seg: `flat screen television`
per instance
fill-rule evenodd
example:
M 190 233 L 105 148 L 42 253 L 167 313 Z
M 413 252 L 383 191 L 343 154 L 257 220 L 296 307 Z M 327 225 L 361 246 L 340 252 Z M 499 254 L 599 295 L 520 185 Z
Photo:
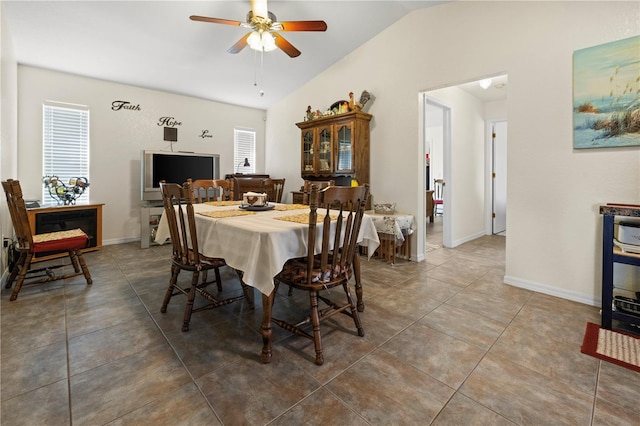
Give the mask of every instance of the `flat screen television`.
M 147 201 L 162 200 L 159 183 L 162 180 L 173 183 L 184 183 L 189 177 L 193 180 L 200 179 L 219 179 L 220 174 L 219 167 L 219 155 L 217 154 L 154 151 L 142 150 L 141 167 L 141 199 Z

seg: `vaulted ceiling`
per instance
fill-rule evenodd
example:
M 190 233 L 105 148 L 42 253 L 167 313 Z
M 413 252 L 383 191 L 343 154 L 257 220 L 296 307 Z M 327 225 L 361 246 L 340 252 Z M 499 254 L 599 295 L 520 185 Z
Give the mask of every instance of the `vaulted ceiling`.
M 236 54 L 226 53 L 228 49 L 248 32 L 243 27 L 191 21 L 188 16 L 197 15 L 243 21 L 251 7 L 249 1 L 24 1 L 2 0 L 3 16 L 8 26 L 18 63 L 131 85 L 255 108 L 265 109 L 282 99 L 405 15 L 418 8 L 437 6 L 445 1 L 283 1 L 269 0 L 268 9 L 281 21 L 324 20 L 327 24 L 327 32 L 285 32 L 286 39 L 303 53 L 292 59 L 280 50 L 261 54 L 247 47 Z

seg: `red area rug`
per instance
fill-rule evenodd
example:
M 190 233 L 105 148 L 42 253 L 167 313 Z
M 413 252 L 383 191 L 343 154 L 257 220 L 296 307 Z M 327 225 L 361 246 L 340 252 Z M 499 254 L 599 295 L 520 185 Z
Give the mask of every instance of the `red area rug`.
M 599 325 L 588 322 L 581 350 L 582 353 L 640 372 L 640 336 L 636 336 L 624 333 L 601 328 Z

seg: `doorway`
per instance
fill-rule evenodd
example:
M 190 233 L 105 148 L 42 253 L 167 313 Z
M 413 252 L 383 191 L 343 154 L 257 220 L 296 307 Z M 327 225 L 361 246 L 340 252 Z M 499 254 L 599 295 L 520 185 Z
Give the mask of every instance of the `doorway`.
M 490 123 L 491 134 L 492 166 L 491 185 L 492 199 L 492 234 L 506 236 L 506 225 L 507 185 L 507 155 L 507 121 L 495 121 Z
M 500 133 L 502 125 L 506 131 L 508 75 L 502 74 L 488 78 L 430 90 L 422 93 L 421 104 L 421 135 L 425 153 L 429 154 L 430 168 L 428 183 L 433 187 L 433 180 L 438 172 L 438 163 L 442 164 L 441 174 L 444 180 L 444 215 L 439 217 L 443 224 L 442 240 L 444 247 L 453 247 L 484 235 L 506 233 L 506 132 Z M 504 139 L 496 140 L 496 156 L 495 160 L 492 133 L 495 124 L 498 138 L 504 135 Z M 437 134 L 442 141 L 441 160 L 438 155 Z M 495 168 L 498 179 L 495 183 L 492 177 Z
M 452 247 L 451 234 L 451 224 L 450 220 L 452 204 L 449 199 L 451 192 L 447 187 L 451 147 L 450 137 L 451 133 L 451 111 L 449 107 L 425 95 L 424 100 L 424 135 L 426 159 L 426 173 L 425 190 L 438 190 L 433 183 L 437 180 L 442 181 L 437 197 L 433 192 L 434 199 L 440 199 L 443 203 L 434 205 L 434 226 L 426 227 L 441 237 L 439 242 L 445 247 Z M 431 244 L 435 244 L 435 238 L 429 237 Z

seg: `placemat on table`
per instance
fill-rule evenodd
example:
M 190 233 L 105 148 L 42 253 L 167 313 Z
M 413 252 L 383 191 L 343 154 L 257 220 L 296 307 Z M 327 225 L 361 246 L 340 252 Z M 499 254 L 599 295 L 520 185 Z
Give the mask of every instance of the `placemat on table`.
M 303 224 L 309 224 L 309 213 L 301 213 L 294 215 L 279 217 L 275 217 L 274 219 L 285 221 L 293 222 Z M 324 219 L 325 215 L 317 215 L 317 223 L 321 223 Z M 332 221 L 337 219 L 337 215 L 331 215 L 330 217 Z
M 274 210 L 281 211 L 296 210 L 305 209 L 309 209 L 309 205 L 299 204 L 279 204 L 274 207 Z
M 254 212 L 242 210 L 224 210 L 222 211 L 218 211 L 198 212 L 198 214 L 212 218 L 216 219 L 223 218 L 233 217 L 237 216 L 252 215 L 256 213 Z
M 225 206 L 240 205 L 242 201 L 236 200 L 226 200 L 224 201 L 214 201 L 204 202 L 203 204 L 214 206 Z

